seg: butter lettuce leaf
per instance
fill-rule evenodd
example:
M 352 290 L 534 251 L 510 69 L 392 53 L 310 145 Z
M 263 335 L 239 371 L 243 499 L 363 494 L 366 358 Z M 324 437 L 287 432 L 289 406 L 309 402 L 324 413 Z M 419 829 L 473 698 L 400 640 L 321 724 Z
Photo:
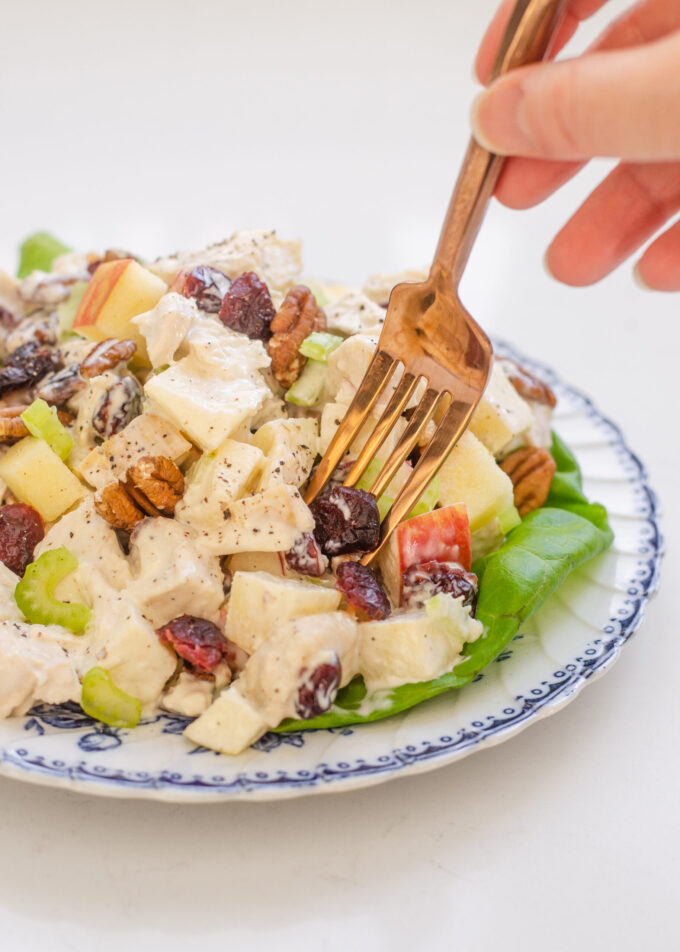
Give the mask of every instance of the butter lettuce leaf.
M 545 506 L 529 514 L 509 534 L 501 547 L 478 561 L 473 567 L 479 579 L 479 595 L 476 616 L 484 625 L 484 633 L 478 640 L 465 646 L 462 660 L 452 671 L 433 681 L 410 684 L 368 695 L 362 679 L 358 677 L 338 693 L 334 705 L 328 713 L 308 721 L 286 721 L 276 729 L 284 731 L 332 728 L 378 720 L 400 712 L 447 691 L 462 687 L 476 678 L 483 668 L 496 658 L 519 631 L 521 625 L 537 611 L 574 569 L 607 549 L 614 539 L 604 506 L 589 502 L 583 493 L 580 469 L 573 454 L 558 436 L 553 434 L 551 451 L 558 467 Z

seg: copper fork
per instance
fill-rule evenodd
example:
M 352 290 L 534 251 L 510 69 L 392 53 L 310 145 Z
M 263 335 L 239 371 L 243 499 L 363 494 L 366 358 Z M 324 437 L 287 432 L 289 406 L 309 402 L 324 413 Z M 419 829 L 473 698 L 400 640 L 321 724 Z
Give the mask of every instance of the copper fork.
M 374 357 L 347 412 L 309 484 L 304 500 L 309 503 L 321 492 L 390 381 L 399 378 L 381 416 L 343 483 L 349 488 L 355 485 L 420 386 L 425 388 L 402 435 L 369 490 L 378 497 L 417 444 L 430 420 L 434 418 L 438 426 L 382 524 L 380 547 L 361 558 L 365 566 L 375 560 L 398 524 L 408 515 L 464 431 L 486 388 L 492 360 L 491 342 L 460 301 L 457 289 L 505 159 L 487 151 L 473 139 L 470 143 L 446 215 L 428 279 L 421 283 L 397 285 L 392 291 L 383 328 Z M 546 56 L 566 7 L 566 0 L 518 0 L 500 45 L 491 78 L 495 78 L 518 66 L 538 61 Z

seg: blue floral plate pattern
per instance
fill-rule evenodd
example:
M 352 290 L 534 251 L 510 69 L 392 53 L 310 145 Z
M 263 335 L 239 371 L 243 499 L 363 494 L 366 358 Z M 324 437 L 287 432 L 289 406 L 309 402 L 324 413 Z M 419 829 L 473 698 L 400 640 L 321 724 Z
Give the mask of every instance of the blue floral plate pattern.
M 27 716 L 0 721 L 0 774 L 22 780 L 107 796 L 147 798 L 178 802 L 204 802 L 231 799 L 271 799 L 354 789 L 447 764 L 485 746 L 501 743 L 536 721 L 563 708 L 588 681 L 607 670 L 640 624 L 645 604 L 656 589 L 663 546 L 655 497 L 642 465 L 626 445 L 619 429 L 597 411 L 587 398 L 560 381 L 554 373 L 497 343 L 497 352 L 515 356 L 548 380 L 559 398 L 554 427 L 575 452 L 582 467 L 586 494 L 607 506 L 616 538 L 610 550 L 575 573 L 474 683 L 382 722 L 345 729 L 268 735 L 235 759 L 190 745 L 182 736 L 185 719 L 161 714 L 130 730 L 108 728 L 88 718 L 76 704 L 36 707 Z

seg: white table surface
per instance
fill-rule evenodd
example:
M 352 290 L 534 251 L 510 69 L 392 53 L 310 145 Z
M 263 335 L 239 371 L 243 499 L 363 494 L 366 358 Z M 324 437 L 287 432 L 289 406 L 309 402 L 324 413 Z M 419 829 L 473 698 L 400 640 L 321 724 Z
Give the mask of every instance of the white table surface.
M 506 743 L 444 769 L 365 790 L 278 803 L 187 806 L 108 800 L 0 779 L 0 945 L 3 950 L 176 950 L 206 946 L 243 950 L 355 949 L 564 950 L 671 950 L 680 947 L 677 907 L 680 844 L 677 565 L 679 297 L 648 294 L 634 286 L 627 266 L 596 288 L 575 291 L 556 285 L 541 269 L 542 250 L 598 172 L 592 169 L 539 210 L 520 214 L 493 207 L 466 277 L 463 298 L 488 329 L 552 365 L 623 426 L 631 445 L 646 462 L 664 505 L 668 548 L 660 593 L 617 665 L 562 712 Z M 305 237 L 308 271 L 359 282 L 367 272 L 424 263 L 430 255 L 467 133 L 473 49 L 494 4 L 491 0 L 390 0 L 206 2 L 121 0 L 111 7 L 66 1 L 2 4 L 3 50 L 0 56 L 2 213 L 0 261 L 13 267 L 16 240 L 35 228 L 51 228 L 79 247 L 125 246 L 149 255 L 209 242 L 244 226 L 276 226 L 281 233 Z

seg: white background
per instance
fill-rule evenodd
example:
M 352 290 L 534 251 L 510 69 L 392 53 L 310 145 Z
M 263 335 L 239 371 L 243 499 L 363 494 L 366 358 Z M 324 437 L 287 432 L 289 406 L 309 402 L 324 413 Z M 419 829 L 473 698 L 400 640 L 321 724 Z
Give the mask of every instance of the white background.
M 542 249 L 601 171 L 594 168 L 537 211 L 519 214 L 493 207 L 471 263 L 462 297 L 486 328 L 553 366 L 621 424 L 663 499 L 669 545 L 660 594 L 650 607 L 643 627 L 613 670 L 561 713 L 505 744 L 438 771 L 363 791 L 278 803 L 185 807 L 100 799 L 0 780 L 0 945 L 6 950 L 180 950 L 209 944 L 234 950 L 367 949 L 547 950 L 674 950 L 680 946 L 677 906 L 680 842 L 680 796 L 677 597 L 679 297 L 648 294 L 634 286 L 627 266 L 596 288 L 576 291 L 558 286 L 541 270 Z M 381 0 L 193 1 L 86 3 L 81 0 L 21 3 L 2 0 L 0 261 L 13 268 L 17 240 L 35 228 L 50 228 L 79 248 L 122 246 L 147 255 L 208 243 L 244 226 L 265 226 L 305 238 L 308 271 L 355 282 L 371 271 L 425 263 L 431 252 L 467 136 L 473 52 L 494 5 L 493 0 Z

